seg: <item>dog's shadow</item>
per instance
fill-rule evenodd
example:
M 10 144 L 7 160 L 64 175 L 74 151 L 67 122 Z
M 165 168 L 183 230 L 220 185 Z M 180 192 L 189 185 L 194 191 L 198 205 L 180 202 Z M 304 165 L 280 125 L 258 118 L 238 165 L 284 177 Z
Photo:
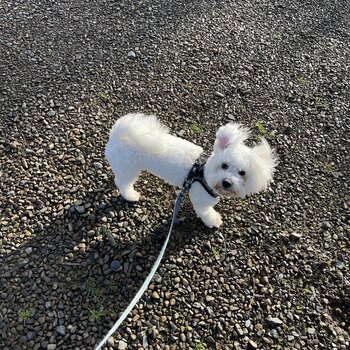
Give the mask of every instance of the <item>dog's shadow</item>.
M 90 303 L 103 312 L 98 324 L 99 331 L 95 339 L 101 339 L 106 331 L 106 323 L 111 327 L 132 300 L 147 277 L 161 249 L 170 227 L 175 199 L 175 193 L 173 199 L 166 203 L 161 216 L 157 211 L 158 207 L 154 207 L 153 201 L 145 200 L 135 203 L 128 202 L 119 196 L 113 198 L 112 203 L 96 213 L 95 227 L 100 231 L 98 235 L 99 239 L 92 244 L 86 260 L 87 265 L 82 272 L 80 282 L 83 293 L 90 299 Z M 168 246 L 155 278 L 150 284 L 161 284 L 161 279 L 168 271 L 163 267 L 169 259 L 174 259 L 186 246 L 190 246 L 194 238 L 200 234 L 206 236 L 212 231 L 204 226 L 202 222 L 193 214 L 193 210 L 188 198 L 185 198 L 173 228 Z M 120 229 L 115 233 L 107 228 L 104 223 L 106 217 L 111 218 L 116 211 L 123 212 L 125 216 L 123 224 L 124 230 Z M 143 207 L 150 206 L 149 216 L 152 216 L 151 220 L 152 224 L 144 226 L 140 225 L 143 218 L 139 213 Z M 160 302 L 151 297 L 152 290 L 146 291 L 140 300 L 143 305 Z M 132 223 L 135 212 L 139 221 L 134 223 L 129 232 L 126 223 Z M 124 334 L 126 322 L 123 326 L 118 330 Z M 169 186 L 168 190 L 174 192 L 173 188 Z M 149 337 L 147 341 L 153 341 Z M 137 327 L 142 327 L 140 323 Z
M 158 205 L 150 196 L 138 203 L 129 203 L 116 196 L 116 188 L 111 184 L 106 184 L 104 190 L 89 191 L 84 199 L 61 210 L 47 226 L 38 223 L 33 235 L 15 250 L 6 250 L 2 257 L 3 263 L 0 267 L 0 291 L 4 297 L 2 301 L 5 311 L 0 318 L 0 328 L 2 333 L 9 334 L 0 341 L 2 347 L 11 346 L 27 336 L 30 331 L 31 338 L 27 346 L 35 345 L 39 339 L 66 345 L 75 343 L 77 334 L 81 337 L 82 347 L 92 349 L 133 298 L 148 275 L 160 251 L 170 225 L 175 198 L 175 193 L 172 201 L 163 194 L 156 193 Z M 172 235 L 160 268 L 157 272 L 159 279 L 166 271 L 162 266 L 170 258 L 175 256 L 199 234 L 206 235 L 210 232 L 190 211 L 189 199 L 185 199 L 179 214 L 180 218 L 185 214 L 187 218 L 174 226 Z M 31 316 L 25 322 L 21 334 L 11 335 L 11 323 L 20 321 L 21 311 L 31 308 Z M 28 304 L 27 300 L 30 295 L 38 295 L 40 289 L 40 303 Z M 142 298 L 142 303 L 154 303 L 158 301 L 151 298 L 148 290 Z M 14 291 L 21 293 L 24 297 L 20 299 L 13 296 Z M 37 332 L 38 320 L 45 320 Z M 65 326 L 66 331 L 62 332 L 59 326 Z M 169 185 L 166 192 L 174 190 Z M 145 207 L 148 214 L 142 214 Z M 74 328 L 74 333 L 68 331 Z M 119 330 L 123 332 L 124 326 Z

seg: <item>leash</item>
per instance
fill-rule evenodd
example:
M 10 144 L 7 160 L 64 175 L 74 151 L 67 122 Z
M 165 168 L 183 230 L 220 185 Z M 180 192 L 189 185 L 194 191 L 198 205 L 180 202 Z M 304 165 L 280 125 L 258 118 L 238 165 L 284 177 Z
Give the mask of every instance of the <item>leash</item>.
M 173 226 L 183 200 L 185 192 L 187 192 L 191 184 L 189 183 L 179 192 L 176 198 L 174 206 L 172 219 L 168 233 L 158 257 L 153 266 L 152 269 L 146 279 L 133 299 L 125 310 L 107 334 L 95 349 L 96 350 L 100 350 L 110 337 L 119 327 L 140 299 L 147 288 L 159 266 L 162 259 L 170 238 Z
M 219 196 L 211 189 L 210 189 L 204 178 L 204 166 L 208 157 L 203 153 L 194 163 L 184 182 L 181 190 L 178 194 L 176 198 L 174 206 L 172 219 L 168 233 L 158 257 L 153 266 L 149 274 L 137 293 L 128 306 L 110 330 L 95 349 L 96 350 L 100 350 L 105 343 L 106 343 L 108 339 L 119 327 L 140 299 L 147 288 L 159 266 L 162 259 L 170 238 L 173 226 L 183 200 L 185 192 L 188 192 L 192 184 L 197 181 L 201 183 L 201 184 L 208 194 L 215 198 Z

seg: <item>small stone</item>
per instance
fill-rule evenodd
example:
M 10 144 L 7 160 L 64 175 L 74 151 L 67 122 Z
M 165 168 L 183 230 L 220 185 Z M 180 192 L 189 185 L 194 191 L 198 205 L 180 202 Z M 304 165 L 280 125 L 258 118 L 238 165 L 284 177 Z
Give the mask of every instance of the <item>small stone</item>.
M 178 136 L 182 137 L 185 133 L 185 131 L 186 130 L 182 129 L 178 132 L 177 131 Z
M 283 320 L 282 322 L 279 318 L 268 318 L 267 321 L 270 325 L 275 327 L 279 326 L 283 324 Z
M 262 339 L 264 343 L 269 344 L 269 345 L 272 344 L 273 341 L 266 337 L 263 337 Z
M 124 263 L 123 268 L 123 272 L 126 274 L 129 270 L 129 262 L 128 261 Z
M 20 147 L 22 145 L 20 143 L 16 141 L 12 141 L 10 144 L 11 147 L 15 149 Z
M 269 282 L 269 280 L 267 276 L 265 276 L 261 278 L 261 282 L 263 285 L 267 285 Z
M 237 333 L 239 336 L 243 336 L 244 334 L 243 330 L 242 329 L 239 324 L 235 324 L 235 326 Z
M 332 227 L 330 223 L 327 221 L 325 222 L 324 222 L 322 226 L 323 226 L 324 229 L 328 229 Z
M 122 265 L 120 261 L 116 260 L 113 260 L 110 265 L 110 269 L 113 271 L 117 271 L 121 266 Z
M 51 117 L 55 116 L 56 112 L 52 110 L 51 109 L 48 113 L 47 111 L 47 116 L 50 117 Z
M 270 337 L 277 339 L 279 338 L 279 334 L 277 330 L 275 329 L 273 329 L 268 333 Z
M 47 350 L 56 350 L 57 346 L 56 344 L 48 344 L 47 346 Z
M 290 234 L 290 238 L 294 240 L 299 240 L 302 236 L 301 234 L 296 232 L 293 232 Z
M 338 270 L 336 273 L 337 278 L 340 280 L 342 280 L 344 276 L 342 272 Z
M 315 334 L 316 332 L 316 330 L 314 328 L 310 327 L 308 328 L 307 329 L 307 333 L 311 335 Z
M 17 262 L 17 266 L 20 267 L 22 267 L 28 264 L 29 263 L 29 259 L 25 259 L 19 258 Z
M 57 333 L 63 336 L 65 335 L 66 331 L 65 332 L 65 328 L 62 324 L 61 326 L 56 327 L 56 329 L 55 329 Z
M 127 55 L 128 58 L 132 60 L 136 59 L 136 53 L 132 50 L 130 50 Z
M 29 255 L 30 254 L 32 253 L 33 249 L 32 247 L 28 247 L 25 249 L 25 253 Z
M 103 165 L 99 162 L 95 162 L 94 165 L 96 169 L 103 169 Z
M 178 329 L 176 325 L 171 321 L 169 321 L 169 325 L 170 325 L 172 331 L 176 331 Z
M 225 97 L 224 94 L 218 91 L 215 91 L 215 95 L 221 98 L 224 98 Z
M 159 294 L 155 291 L 154 291 L 151 296 L 152 296 L 153 299 L 159 299 L 160 298 Z
M 117 246 L 117 244 L 114 238 L 111 233 L 108 233 L 107 235 L 109 243 L 111 246 L 112 247 L 116 248 Z
M 336 263 L 336 267 L 340 269 L 343 269 L 345 266 L 344 262 L 339 260 L 337 260 Z
M 120 340 L 118 346 L 118 350 L 123 350 L 127 349 L 127 343 L 122 340 Z
M 85 209 L 85 208 L 82 204 L 81 206 L 77 206 L 76 209 L 76 211 L 80 214 L 84 213 Z
M 148 342 L 147 335 L 144 335 L 143 337 L 142 344 L 143 348 L 146 348 L 144 349 L 148 348 Z
M 106 344 L 108 345 L 106 346 L 114 347 L 115 344 L 115 340 L 112 336 L 108 338 Z
M 209 295 L 208 295 L 205 297 L 207 302 L 211 302 L 211 301 L 215 300 L 215 298 Z
M 28 341 L 32 340 L 35 336 L 36 333 L 31 331 L 29 331 L 26 336 L 26 337 Z
M 154 276 L 154 278 L 153 278 L 156 283 L 161 283 L 162 279 L 162 278 L 157 272 Z
M 251 349 L 257 349 L 258 347 L 258 346 L 253 340 L 249 340 L 248 345 Z
M 209 344 L 215 344 L 215 341 L 212 336 L 208 336 L 205 338 L 205 342 Z

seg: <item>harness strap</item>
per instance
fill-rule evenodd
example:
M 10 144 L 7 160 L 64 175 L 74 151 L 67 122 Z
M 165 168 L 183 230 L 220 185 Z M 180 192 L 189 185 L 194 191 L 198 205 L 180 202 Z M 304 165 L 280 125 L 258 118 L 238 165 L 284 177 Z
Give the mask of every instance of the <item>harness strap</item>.
M 193 183 L 195 182 L 199 182 L 209 195 L 215 198 L 219 197 L 219 195 L 214 192 L 209 186 L 206 181 L 204 177 L 204 167 L 208 158 L 208 156 L 207 155 L 203 153 L 195 162 L 192 167 L 185 180 L 182 187 L 188 191 Z

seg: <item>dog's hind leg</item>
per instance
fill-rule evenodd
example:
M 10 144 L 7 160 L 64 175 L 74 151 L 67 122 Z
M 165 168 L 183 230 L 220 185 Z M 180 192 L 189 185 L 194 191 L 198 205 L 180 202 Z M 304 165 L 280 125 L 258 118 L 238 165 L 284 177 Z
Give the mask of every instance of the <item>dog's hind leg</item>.
M 132 201 L 132 202 L 140 200 L 139 199 L 140 195 L 134 188 L 134 184 L 137 180 L 140 174 L 141 170 L 138 169 L 124 168 L 118 172 L 115 177 L 115 183 L 119 190 L 122 196 L 123 197 L 128 201 Z

